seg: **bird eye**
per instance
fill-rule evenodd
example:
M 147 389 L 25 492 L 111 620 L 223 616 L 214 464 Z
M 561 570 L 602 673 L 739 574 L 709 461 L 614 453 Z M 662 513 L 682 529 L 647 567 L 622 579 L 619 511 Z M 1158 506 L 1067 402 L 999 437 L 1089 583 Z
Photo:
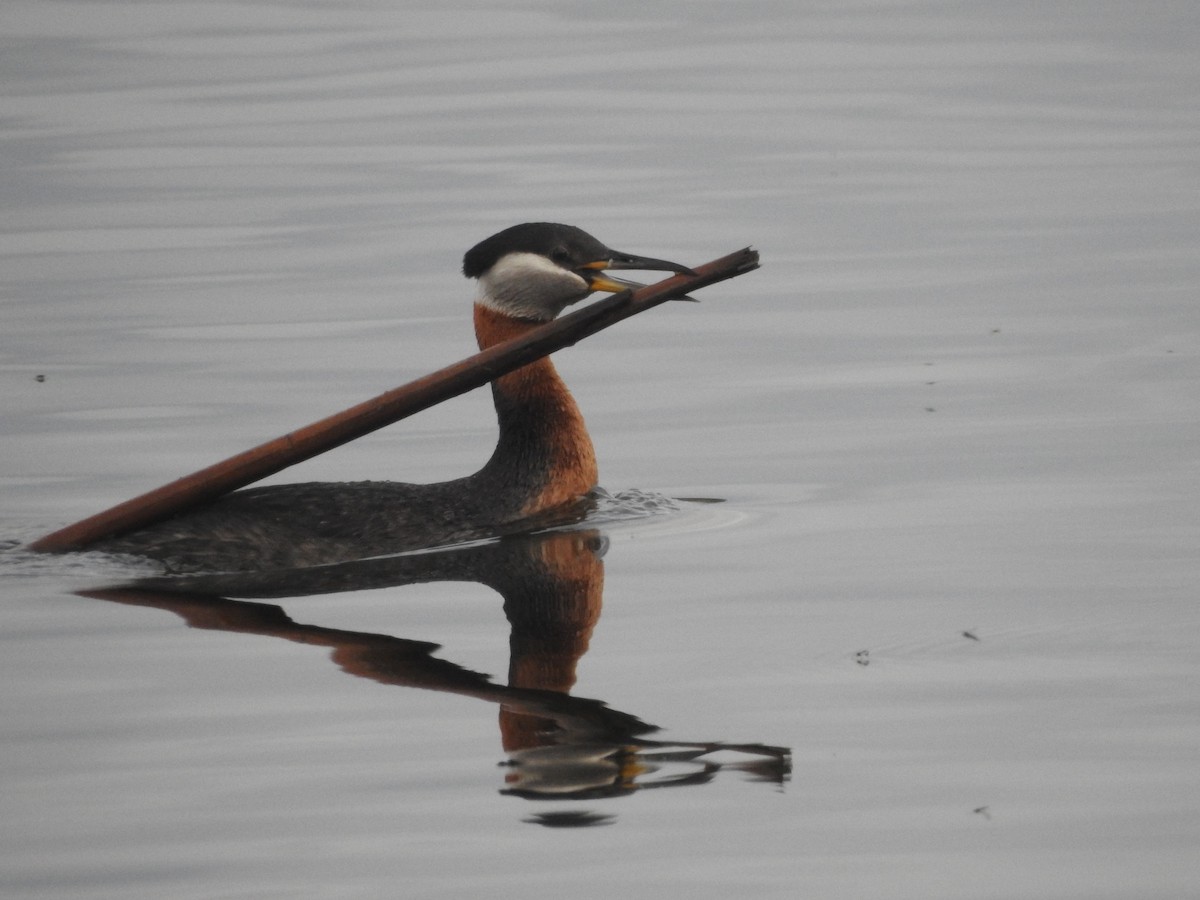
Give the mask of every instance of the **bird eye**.
M 554 249 L 550 255 L 551 260 L 557 264 L 566 265 L 571 262 L 571 252 L 564 246 L 559 246 Z

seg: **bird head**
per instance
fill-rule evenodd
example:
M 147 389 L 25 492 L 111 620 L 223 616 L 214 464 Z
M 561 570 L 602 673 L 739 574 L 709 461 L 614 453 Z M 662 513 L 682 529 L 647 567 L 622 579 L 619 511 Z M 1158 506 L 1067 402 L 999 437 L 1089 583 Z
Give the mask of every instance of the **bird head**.
M 693 274 L 690 268 L 672 262 L 613 250 L 579 228 L 554 223 L 526 223 L 508 228 L 484 240 L 466 253 L 463 264 L 463 275 L 477 280 L 479 285 L 477 303 L 514 318 L 536 321 L 550 321 L 566 307 L 597 291 L 616 292 L 641 285 L 607 274 L 609 270 L 647 270 Z

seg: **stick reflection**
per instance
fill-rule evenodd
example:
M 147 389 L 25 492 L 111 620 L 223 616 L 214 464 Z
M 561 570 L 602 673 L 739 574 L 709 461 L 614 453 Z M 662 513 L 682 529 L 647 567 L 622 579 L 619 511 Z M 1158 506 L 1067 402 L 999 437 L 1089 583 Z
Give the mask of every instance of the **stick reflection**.
M 604 538 L 592 529 L 519 536 L 484 544 L 307 569 L 231 575 L 148 578 L 119 587 L 84 592 L 84 596 L 173 611 L 194 628 L 262 635 L 330 648 L 333 661 L 345 672 L 385 684 L 453 693 L 497 704 L 502 745 L 507 755 L 503 793 L 534 800 L 586 800 L 624 796 L 642 790 L 705 784 L 723 770 L 739 770 L 754 780 L 782 785 L 791 771 L 787 748 L 714 742 L 663 742 L 646 737 L 658 728 L 594 699 L 571 696 L 578 662 L 585 652 L 602 608 Z M 434 655 L 439 645 L 380 634 L 297 623 L 280 606 L 256 600 L 379 588 L 437 581 L 467 581 L 485 584 L 500 593 L 510 628 L 510 655 L 507 685 Z M 591 813 L 546 813 L 527 820 L 553 828 L 606 824 L 612 817 Z

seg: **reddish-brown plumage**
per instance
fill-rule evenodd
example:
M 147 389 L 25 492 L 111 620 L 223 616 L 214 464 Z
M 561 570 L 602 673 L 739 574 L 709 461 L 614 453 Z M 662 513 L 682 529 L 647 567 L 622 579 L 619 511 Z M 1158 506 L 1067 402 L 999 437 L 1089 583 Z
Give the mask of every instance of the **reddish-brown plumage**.
M 540 474 L 541 487 L 524 504 L 522 514 L 532 515 L 575 501 L 597 485 L 598 469 L 592 443 L 578 406 L 549 358 L 542 358 L 496 379 L 492 387 L 502 433 L 507 430 L 522 437 L 525 447 L 509 447 L 508 452 L 520 452 Z M 511 317 L 476 303 L 474 310 L 476 337 L 481 349 L 521 335 L 538 326 L 539 322 Z

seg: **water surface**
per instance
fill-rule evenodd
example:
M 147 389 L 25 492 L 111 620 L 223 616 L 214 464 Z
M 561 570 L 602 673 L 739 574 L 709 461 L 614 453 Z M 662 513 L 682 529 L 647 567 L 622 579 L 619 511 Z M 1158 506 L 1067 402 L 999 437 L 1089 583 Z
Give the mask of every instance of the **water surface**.
M 594 432 L 605 487 L 725 501 L 597 522 L 537 557 L 581 591 L 552 616 L 474 580 L 376 580 L 339 593 L 220 592 L 221 601 L 94 593 L 145 573 L 109 559 L 4 556 L 0 608 L 3 806 L 0 877 L 6 897 L 606 896 L 1179 898 L 1196 890 L 1198 713 L 1200 369 L 1197 14 L 1190 3 L 616 3 L 526 3 L 463 9 L 417 4 L 47 2 L 5 4 L 0 31 L 3 193 L 0 478 L 4 538 L 24 541 L 466 355 L 472 347 L 461 252 L 501 226 L 540 219 L 577 224 L 622 250 L 698 263 L 753 243 L 764 269 L 635 319 L 556 356 Z M 476 391 L 274 479 L 455 478 L 486 460 L 494 434 L 488 397 Z M 521 795 L 560 772 L 521 713 L 582 735 L 565 771 L 620 789 Z M 566 685 L 575 699 L 534 697 L 509 681 Z M 530 615 L 558 636 L 530 650 Z M 555 665 L 510 674 L 514 660 L 550 658 Z M 579 751 L 602 743 L 633 749 L 620 758 Z

